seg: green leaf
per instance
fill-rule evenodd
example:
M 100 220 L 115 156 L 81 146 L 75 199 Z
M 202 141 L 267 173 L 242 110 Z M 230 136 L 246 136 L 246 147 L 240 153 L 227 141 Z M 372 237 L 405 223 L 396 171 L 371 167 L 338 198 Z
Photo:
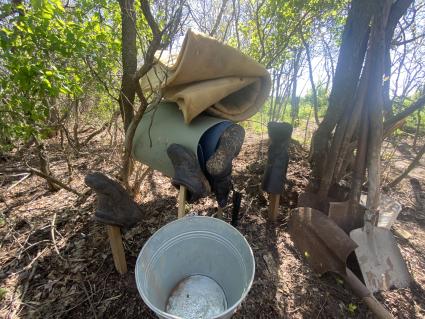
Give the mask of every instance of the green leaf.
M 7 293 L 7 290 L 4 288 L 0 288 L 0 300 L 3 300 L 5 297 Z
M 350 314 L 354 314 L 357 308 L 358 308 L 357 305 L 350 303 L 347 308 L 347 310 L 348 310 Z
M 49 89 L 53 87 L 52 86 L 50 82 L 47 78 L 42 77 L 42 79 L 41 79 L 43 84 L 45 84 Z

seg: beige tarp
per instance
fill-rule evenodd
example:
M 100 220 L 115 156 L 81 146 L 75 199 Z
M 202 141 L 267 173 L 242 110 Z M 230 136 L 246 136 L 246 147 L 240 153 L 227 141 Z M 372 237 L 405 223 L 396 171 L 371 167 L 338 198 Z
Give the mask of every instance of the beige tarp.
M 142 89 L 147 90 L 160 88 L 166 100 L 176 102 L 183 113 L 185 122 L 189 123 L 197 116 L 204 111 L 214 116 L 235 121 L 241 121 L 247 119 L 256 113 L 266 100 L 270 91 L 271 85 L 270 75 L 262 65 L 235 49 L 207 36 L 189 30 L 186 35 L 180 52 L 175 63 L 165 63 L 163 57 L 155 66 L 141 81 Z

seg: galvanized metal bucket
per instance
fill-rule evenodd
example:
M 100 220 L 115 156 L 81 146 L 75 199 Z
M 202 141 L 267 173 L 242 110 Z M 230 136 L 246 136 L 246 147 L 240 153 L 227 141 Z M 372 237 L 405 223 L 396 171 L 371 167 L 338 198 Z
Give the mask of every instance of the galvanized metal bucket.
M 170 319 L 183 318 L 166 311 L 170 297 L 187 278 L 194 278 L 201 277 L 210 279 L 215 282 L 217 287 L 221 287 L 225 300 L 225 307 L 220 313 L 216 313 L 207 319 L 217 318 L 224 319 L 231 317 L 249 292 L 254 278 L 255 270 L 255 260 L 251 249 L 247 241 L 235 228 L 221 220 L 209 217 L 189 216 L 170 223 L 161 228 L 146 242 L 139 255 L 136 263 L 135 274 L 138 291 L 146 305 L 156 313 L 159 318 Z M 195 298 L 194 303 L 199 301 Z M 189 301 L 189 292 L 187 296 Z

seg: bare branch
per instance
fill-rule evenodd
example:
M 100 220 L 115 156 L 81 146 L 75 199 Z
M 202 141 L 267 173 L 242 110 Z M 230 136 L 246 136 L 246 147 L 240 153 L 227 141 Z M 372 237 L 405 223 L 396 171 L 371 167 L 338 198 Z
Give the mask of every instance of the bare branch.
M 404 119 L 416 111 L 424 107 L 425 105 L 425 94 L 420 97 L 408 107 L 404 110 L 396 115 L 395 115 L 384 122 L 384 130 L 392 126 L 396 123 Z
M 119 100 L 115 95 L 111 94 L 109 87 L 105 81 L 100 76 L 92 66 L 88 58 L 87 57 L 83 59 L 85 63 L 89 68 L 89 69 L 93 75 L 94 75 L 97 80 L 104 88 L 109 97 L 116 101 L 117 102 L 119 102 Z
M 214 36 L 217 31 L 220 24 L 225 10 L 227 5 L 228 0 L 223 0 L 220 9 L 219 13 L 212 29 L 209 34 L 210 36 Z
M 53 177 L 45 174 L 42 172 L 34 168 L 30 167 L 26 168 L 0 168 L 0 172 L 3 173 L 32 173 L 37 175 L 58 186 L 62 188 L 79 196 L 83 195 L 76 190 L 65 184 Z

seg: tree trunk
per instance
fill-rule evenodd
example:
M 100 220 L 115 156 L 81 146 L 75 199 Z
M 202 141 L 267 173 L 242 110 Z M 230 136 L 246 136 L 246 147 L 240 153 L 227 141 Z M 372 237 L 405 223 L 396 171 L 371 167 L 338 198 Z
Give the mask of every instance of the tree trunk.
M 40 143 L 35 139 L 35 141 L 37 148 L 37 154 L 39 158 L 40 163 L 39 165 L 40 167 L 40 171 L 46 176 L 51 177 L 51 173 L 49 165 L 49 160 L 48 155 L 45 149 L 44 144 Z M 50 180 L 46 178 L 46 181 L 48 185 L 49 190 L 54 191 L 60 190 L 59 189 L 59 187 Z
M 392 101 L 390 97 L 390 87 L 391 65 L 390 46 L 386 47 L 386 48 L 384 60 L 384 64 L 385 70 L 384 74 L 383 93 L 383 105 L 384 115 L 385 119 L 391 118 L 393 116 L 392 105 Z
M 355 94 L 366 51 L 369 33 L 369 25 L 371 17 L 371 1 L 367 0 L 353 0 L 344 29 L 340 51 L 333 81 L 332 91 L 330 95 L 328 109 L 321 123 L 313 136 L 311 145 L 310 160 L 313 175 L 317 180 L 322 175 L 326 161 L 328 151 L 333 130 L 340 119 L 347 105 L 352 104 Z
M 297 95 L 297 82 L 299 69 L 299 65 L 301 54 L 301 49 L 297 49 L 294 53 L 293 64 L 292 88 L 291 99 L 291 122 L 293 127 L 294 125 L 295 120 L 298 116 L 299 108 L 299 98 Z
M 144 17 L 149 25 L 153 37 L 149 44 L 145 54 L 143 64 L 135 73 L 133 79 L 135 87 L 135 90 L 140 101 L 140 104 L 133 118 L 130 122 L 127 129 L 124 144 L 124 154 L 122 160 L 122 166 L 121 177 L 125 186 L 128 191 L 132 191 L 129 182 L 129 178 L 131 173 L 132 161 L 131 162 L 132 145 L 133 139 L 138 125 L 141 120 L 148 105 L 148 102 L 146 98 L 139 82 L 140 78 L 144 76 L 152 67 L 154 63 L 155 52 L 161 48 L 167 47 L 177 29 L 177 23 L 181 20 L 182 5 L 176 11 L 176 16 L 174 20 L 168 24 L 164 30 L 160 31 L 157 23 L 151 12 L 149 1 L 141 1 L 140 5 Z M 152 105 L 159 103 L 162 95 L 158 94 L 155 101 Z M 163 43 L 163 35 L 167 37 Z
M 318 113 L 318 103 L 316 86 L 315 85 L 313 75 L 313 70 L 312 66 L 310 49 L 309 44 L 305 41 L 303 36 L 301 34 L 302 41 L 304 45 L 306 52 L 307 59 L 309 72 L 309 77 L 311 85 L 312 93 L 312 98 L 314 113 L 315 121 L 318 126 L 320 123 Z
M 273 120 L 275 109 L 275 88 L 277 92 L 276 86 L 277 87 L 279 86 L 275 85 L 277 76 L 277 72 L 276 70 L 272 70 L 272 82 L 273 84 L 271 88 L 270 99 L 269 109 L 268 120 L 269 122 Z
M 79 100 L 76 98 L 74 102 L 74 116 L 73 135 L 74 145 L 77 151 L 79 150 L 78 128 L 79 126 Z
M 134 0 L 119 0 L 122 22 L 122 49 L 121 53 L 122 55 L 123 71 L 121 83 L 121 87 L 119 100 L 120 110 L 124 125 L 124 131 L 126 132 L 134 116 L 134 105 L 136 90 L 136 86 L 133 77 L 137 70 L 137 54 L 136 31 L 136 13 L 134 9 Z
M 368 95 L 366 99 L 366 110 L 369 110 L 369 128 L 368 151 L 368 161 L 367 165 L 368 171 L 368 185 L 367 208 L 371 211 L 376 211 L 379 205 L 380 191 L 380 180 L 381 176 L 380 167 L 380 160 L 383 131 L 383 109 L 382 80 L 384 72 L 385 42 L 385 29 L 387 22 L 392 0 L 381 0 L 376 2 L 377 9 L 373 19 L 371 35 L 370 48 L 368 52 L 368 58 L 372 67 L 370 74 L 368 90 Z
M 211 31 L 210 31 L 209 35 L 212 37 L 215 35 L 221 22 L 224 12 L 226 9 L 227 4 L 228 0 L 222 0 L 222 3 L 220 7 L 219 12 Z
M 417 125 L 414 140 L 412 146 L 413 150 L 417 151 L 416 150 L 417 142 L 420 132 L 421 122 L 421 110 L 418 110 L 417 115 Z

